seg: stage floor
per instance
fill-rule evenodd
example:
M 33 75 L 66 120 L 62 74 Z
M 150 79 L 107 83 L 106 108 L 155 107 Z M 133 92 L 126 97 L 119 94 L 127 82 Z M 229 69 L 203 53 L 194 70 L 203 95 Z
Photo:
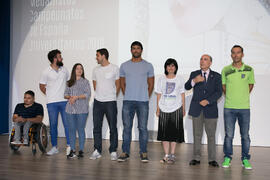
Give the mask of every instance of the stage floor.
M 171 165 L 160 164 L 159 160 L 163 155 L 163 151 L 160 143 L 148 142 L 148 149 L 149 163 L 141 163 L 139 159 L 139 142 L 132 142 L 131 149 L 131 158 L 126 162 L 119 163 L 115 161 L 111 161 L 108 150 L 109 144 L 108 140 L 103 140 L 103 151 L 102 158 L 97 160 L 90 160 L 89 156 L 93 148 L 93 139 L 87 139 L 85 146 L 85 157 L 82 159 L 67 159 L 65 155 L 65 138 L 58 138 L 60 153 L 54 156 L 50 156 L 42 155 L 38 148 L 36 156 L 32 155 L 31 148 L 27 147 L 20 148 L 19 152 L 15 153 L 11 151 L 8 145 L 8 136 L 3 134 L 0 138 L 0 180 L 11 179 L 21 180 L 26 179 L 37 179 L 41 180 L 46 179 L 74 179 L 113 180 L 131 180 L 135 179 L 146 180 L 154 179 L 152 180 L 164 179 L 199 180 L 209 179 L 214 180 L 231 179 L 235 180 L 239 179 L 250 180 L 270 179 L 270 148 L 258 147 L 252 147 L 251 150 L 253 170 L 245 170 L 241 167 L 240 156 L 241 146 L 234 146 L 234 155 L 231 168 L 227 169 L 209 167 L 207 160 L 207 146 L 202 146 L 202 153 L 203 157 L 200 165 L 191 167 L 189 163 L 192 153 L 192 144 L 178 144 L 176 152 L 177 160 L 175 164 Z M 220 165 L 223 159 L 222 146 L 218 146 L 217 150 L 218 160 Z M 122 142 L 119 140 L 119 147 L 121 147 Z M 118 148 L 120 153 L 120 148 Z

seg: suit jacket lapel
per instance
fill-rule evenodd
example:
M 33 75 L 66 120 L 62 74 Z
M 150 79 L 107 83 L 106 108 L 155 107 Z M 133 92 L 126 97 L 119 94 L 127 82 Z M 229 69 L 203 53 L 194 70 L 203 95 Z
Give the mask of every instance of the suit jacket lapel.
M 206 84 L 208 84 L 211 80 L 212 82 L 213 76 L 213 72 L 210 70 L 212 69 L 210 69 L 208 77 Z

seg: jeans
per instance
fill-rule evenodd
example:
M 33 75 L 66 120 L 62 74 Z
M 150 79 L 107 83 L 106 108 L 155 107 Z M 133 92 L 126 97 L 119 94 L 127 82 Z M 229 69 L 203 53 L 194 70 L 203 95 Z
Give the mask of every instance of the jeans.
M 69 131 L 69 135 L 71 150 L 75 151 L 76 149 L 75 144 L 76 146 L 76 132 L 78 132 L 79 142 L 79 150 L 82 151 L 84 150 L 85 138 L 85 128 L 88 115 L 88 113 L 78 114 L 72 114 L 66 113 L 67 122 L 68 122 Z
M 130 101 L 124 100 L 123 103 L 122 113 L 123 127 L 124 127 L 123 134 L 123 140 L 122 149 L 124 153 L 130 154 L 130 146 L 132 134 L 133 121 L 135 113 L 137 114 L 138 122 L 139 135 L 140 153 L 146 153 L 147 151 L 148 133 L 147 126 L 148 122 L 149 104 L 147 100 L 147 102 L 135 101 Z
M 29 128 L 31 127 L 32 123 L 28 121 L 26 122 L 16 122 L 14 123 L 15 135 L 14 137 L 15 141 L 20 141 L 21 139 L 21 126 L 23 126 L 23 136 L 24 140 L 28 140 L 28 136 Z
M 96 100 L 94 100 L 93 113 L 93 121 L 94 127 L 93 131 L 94 139 L 94 149 L 99 151 L 97 152 L 101 153 L 102 151 L 102 128 L 104 115 L 106 115 L 106 116 L 110 131 L 110 143 L 109 152 L 116 152 L 117 150 L 118 144 L 118 140 L 117 121 L 117 105 L 116 101 L 102 102 L 100 102 Z
M 225 157 L 232 158 L 233 150 L 232 142 L 233 142 L 235 127 L 236 120 L 238 120 L 238 125 L 239 123 L 241 137 L 242 153 L 242 160 L 245 159 L 250 159 L 249 151 L 250 147 L 250 139 L 249 135 L 250 121 L 250 109 L 232 109 L 224 108 L 224 115 L 225 137 L 223 150 L 225 155 Z
M 66 118 L 65 108 L 67 103 L 67 101 L 62 101 L 64 102 L 59 102 L 51 103 L 47 104 L 48 113 L 49 117 L 50 127 L 51 143 L 53 147 L 55 147 L 57 146 L 58 128 L 58 118 L 59 112 L 61 115 L 63 124 L 65 132 L 66 139 L 67 141 L 67 145 L 69 145 L 70 144 L 69 139 L 68 124 Z

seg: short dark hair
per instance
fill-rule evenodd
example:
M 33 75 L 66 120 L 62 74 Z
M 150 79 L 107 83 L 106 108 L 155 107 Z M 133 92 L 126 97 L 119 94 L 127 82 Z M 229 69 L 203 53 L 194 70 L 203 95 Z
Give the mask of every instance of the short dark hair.
M 242 47 L 239 45 L 234 45 L 231 50 L 231 53 L 233 49 L 236 48 L 240 48 L 242 53 L 243 53 L 244 50 L 243 47 Z
M 109 53 L 107 49 L 106 48 L 103 48 L 99 49 L 96 51 L 102 55 L 104 55 L 107 60 L 108 60 L 109 56 Z
M 49 55 L 47 55 L 50 62 L 53 63 L 54 58 L 58 55 L 56 54 L 61 54 L 61 51 L 57 49 L 53 49 L 55 50 L 51 50 L 48 54 Z
M 26 96 L 26 94 L 30 95 L 34 98 L 35 97 L 35 93 L 31 90 L 29 90 L 24 93 Z
M 133 41 L 135 42 L 132 42 L 131 46 L 131 50 L 133 46 L 140 46 L 141 50 L 143 50 L 143 48 L 142 43 L 138 41 Z
M 167 59 L 164 65 L 164 72 L 167 76 L 168 74 L 168 72 L 166 68 L 168 68 L 166 67 L 172 64 L 174 65 L 176 69 L 174 73 L 175 74 L 177 74 L 178 69 L 178 65 L 176 60 L 172 58 L 168 58 L 170 59 Z

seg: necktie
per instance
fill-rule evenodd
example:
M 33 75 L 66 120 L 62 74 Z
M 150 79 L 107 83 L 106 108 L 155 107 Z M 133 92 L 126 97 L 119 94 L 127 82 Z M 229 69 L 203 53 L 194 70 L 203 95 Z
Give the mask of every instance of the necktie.
M 203 73 L 204 77 L 204 81 L 206 84 L 207 81 L 206 76 L 206 72 Z

